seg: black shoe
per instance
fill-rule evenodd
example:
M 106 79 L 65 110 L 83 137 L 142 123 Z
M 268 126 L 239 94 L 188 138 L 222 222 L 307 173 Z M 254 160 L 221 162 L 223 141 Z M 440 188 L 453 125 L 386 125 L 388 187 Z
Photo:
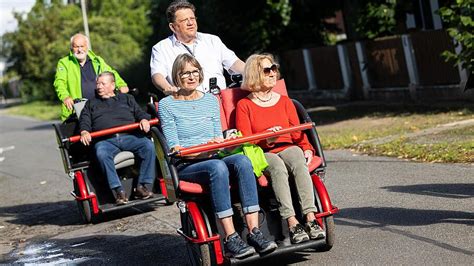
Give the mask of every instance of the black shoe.
M 135 190 L 135 199 L 143 199 L 141 200 L 147 199 L 153 197 L 153 193 L 147 189 L 147 187 L 143 185 L 138 185 L 136 189 Z
M 325 231 L 322 229 L 316 221 L 310 221 L 312 222 L 307 222 L 306 227 L 306 231 L 309 236 L 311 239 L 315 239 L 324 238 L 326 235 Z
M 289 231 L 290 239 L 291 243 L 295 244 L 303 242 L 308 241 L 310 238 L 305 229 L 301 224 L 296 224 L 296 225 L 290 228 Z
M 247 236 L 247 240 L 248 244 L 252 246 L 256 249 L 258 253 L 269 253 L 273 251 L 277 248 L 277 244 L 273 241 L 266 239 L 262 232 L 256 227 L 254 227 L 251 232 Z
M 227 237 L 227 239 L 224 243 L 224 247 L 225 251 L 227 257 L 233 257 L 239 259 L 249 256 L 255 253 L 255 249 L 244 242 L 241 238 L 237 233 L 238 232 L 234 232 L 234 233 Z

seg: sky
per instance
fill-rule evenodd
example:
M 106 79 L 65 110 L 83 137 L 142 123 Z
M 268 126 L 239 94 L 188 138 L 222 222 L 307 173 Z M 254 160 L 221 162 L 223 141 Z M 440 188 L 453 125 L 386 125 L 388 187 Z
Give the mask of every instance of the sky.
M 10 32 L 15 30 L 17 26 L 16 21 L 13 16 L 13 11 L 20 12 L 27 12 L 31 9 L 35 2 L 35 0 L 0 0 L 0 35 L 2 35 L 6 32 Z

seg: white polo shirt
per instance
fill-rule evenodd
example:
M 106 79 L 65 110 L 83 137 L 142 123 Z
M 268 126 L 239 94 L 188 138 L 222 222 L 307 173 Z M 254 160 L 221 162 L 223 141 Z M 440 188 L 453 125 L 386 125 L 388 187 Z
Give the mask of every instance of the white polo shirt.
M 179 54 L 188 53 L 193 55 L 198 61 L 203 69 L 204 75 L 204 79 L 198 90 L 205 92 L 209 92 L 209 79 L 213 77 L 217 77 L 217 85 L 222 89 L 226 88 L 225 78 L 223 74 L 223 68 L 229 71 L 230 68 L 238 59 L 234 52 L 227 48 L 218 36 L 198 32 L 193 45 L 185 47 L 185 45 L 179 41 L 172 35 L 153 46 L 150 63 L 151 71 L 151 76 L 158 73 L 164 76 L 170 84 L 173 84 L 172 79 L 172 66 L 176 58 Z

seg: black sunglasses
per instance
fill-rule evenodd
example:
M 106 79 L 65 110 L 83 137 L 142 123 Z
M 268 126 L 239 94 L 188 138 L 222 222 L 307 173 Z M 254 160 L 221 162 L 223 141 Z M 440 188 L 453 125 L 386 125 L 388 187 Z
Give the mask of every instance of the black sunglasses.
M 279 67 L 279 65 L 277 64 L 273 64 L 269 67 L 265 67 L 263 68 L 263 72 L 265 75 L 269 75 L 270 73 L 270 71 L 272 71 L 276 73 L 278 71 Z

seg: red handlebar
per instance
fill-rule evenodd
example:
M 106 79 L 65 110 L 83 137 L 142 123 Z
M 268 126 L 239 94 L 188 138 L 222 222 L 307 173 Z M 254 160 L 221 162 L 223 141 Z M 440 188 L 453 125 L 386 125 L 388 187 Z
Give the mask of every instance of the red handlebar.
M 314 127 L 314 123 L 310 122 L 279 130 L 275 132 L 268 132 L 258 133 L 250 136 L 237 138 L 236 139 L 226 140 L 224 142 L 220 143 L 203 144 L 181 149 L 181 150 L 174 152 L 169 155 L 183 156 L 195 153 L 214 150 L 225 147 L 229 147 L 238 145 L 256 140 L 259 140 L 286 134 L 297 131 L 305 130 Z
M 125 125 L 111 128 L 93 132 L 91 133 L 91 137 L 93 138 L 100 137 L 116 133 L 134 130 L 138 128 L 139 128 L 140 123 L 132 123 L 134 124 Z M 64 140 L 73 143 L 78 142 L 80 139 L 80 135 L 75 135 Z M 158 124 L 159 121 L 157 117 L 153 119 L 149 120 L 150 125 L 153 125 Z

